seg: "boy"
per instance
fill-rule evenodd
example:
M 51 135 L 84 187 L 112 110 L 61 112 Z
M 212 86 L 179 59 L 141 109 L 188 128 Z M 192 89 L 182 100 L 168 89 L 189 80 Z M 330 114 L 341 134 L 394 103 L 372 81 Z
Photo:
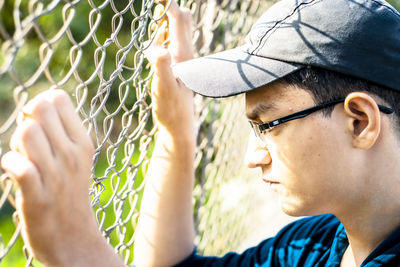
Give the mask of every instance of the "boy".
M 398 107 L 400 84 L 400 15 L 384 1 L 370 0 L 283 0 L 268 10 L 253 27 L 244 46 L 207 57 L 183 62 L 171 69 L 171 63 L 191 59 L 190 13 L 180 10 L 174 1 L 169 9 L 171 54 L 161 46 L 161 37 L 148 55 L 155 69 L 152 93 L 155 117 L 160 129 L 148 174 L 135 245 L 135 261 L 138 266 L 202 265 L 225 266 L 375 266 L 379 265 L 396 266 L 400 265 L 400 200 L 400 167 L 397 163 L 400 158 Z M 3 167 L 16 178 L 22 193 L 19 203 L 19 211 L 22 215 L 24 237 L 39 260 L 48 265 L 87 266 L 121 266 L 120 262 L 97 232 L 86 194 L 92 149 L 90 141 L 83 131 L 67 97 L 61 91 L 52 91 L 35 98 L 23 111 L 28 115 L 20 122 L 12 141 L 12 151 L 2 159 Z M 225 97 L 241 93 L 246 93 L 246 113 L 255 132 L 247 158 L 248 166 L 262 169 L 262 177 L 280 197 L 281 209 L 293 216 L 311 216 L 287 226 L 276 236 L 241 254 L 229 253 L 221 258 L 196 256 L 193 244 L 193 226 L 191 196 L 193 177 L 194 136 L 192 94 L 188 87 L 197 93 L 214 97 Z M 198 79 L 199 72 L 205 78 Z

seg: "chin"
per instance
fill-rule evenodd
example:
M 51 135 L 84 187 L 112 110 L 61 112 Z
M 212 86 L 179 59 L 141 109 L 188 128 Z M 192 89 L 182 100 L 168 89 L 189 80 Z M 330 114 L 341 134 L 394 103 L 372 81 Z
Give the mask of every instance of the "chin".
M 280 199 L 281 210 L 286 214 L 293 217 L 308 216 L 318 215 L 321 214 L 314 210 L 310 209 L 311 205 L 307 205 L 298 203 L 289 202 Z
M 281 207 L 281 210 L 286 214 L 293 217 L 307 216 L 309 216 L 304 213 L 297 211 L 299 210 L 284 208 L 286 207 Z

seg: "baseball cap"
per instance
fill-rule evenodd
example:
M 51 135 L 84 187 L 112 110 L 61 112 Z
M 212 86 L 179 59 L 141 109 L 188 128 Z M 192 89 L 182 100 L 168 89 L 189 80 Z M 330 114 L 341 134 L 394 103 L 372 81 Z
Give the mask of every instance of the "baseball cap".
M 270 83 L 293 72 L 308 66 L 314 66 L 360 78 L 396 90 L 400 90 L 400 14 L 384 0 L 283 0 L 278 2 L 266 11 L 253 26 L 245 40 L 245 44 L 239 47 L 214 54 L 179 63 L 173 66 L 174 73 L 185 85 L 195 92 L 204 96 L 215 97 L 226 97 L 240 94 Z

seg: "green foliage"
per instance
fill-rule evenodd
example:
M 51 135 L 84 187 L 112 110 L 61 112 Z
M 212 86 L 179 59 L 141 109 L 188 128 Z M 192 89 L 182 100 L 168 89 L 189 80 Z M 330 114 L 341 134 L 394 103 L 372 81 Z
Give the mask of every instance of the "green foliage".
M 399 11 L 400 11 L 400 0 L 387 0 L 387 2 L 388 2 L 395 8 Z
M 105 60 L 99 75 L 97 75 L 108 81 L 116 68 L 116 59 L 120 60 L 118 53 L 133 41 L 132 33 L 138 26 L 138 22 L 131 23 L 142 8 L 142 1 L 133 1 L 133 6 L 128 9 L 126 13 L 117 16 L 116 13 L 126 9 L 127 1 L 113 1 L 113 7 L 107 5 L 104 9 L 100 7 L 105 1 L 95 0 L 90 1 L 100 9 L 95 13 L 88 0 L 79 2 L 73 9 L 66 9 L 63 1 L 51 11 L 37 19 L 35 29 L 31 29 L 18 51 L 12 66 L 16 77 L 11 77 L 10 73 L 0 76 L 2 87 L 0 91 L 0 127 L 13 111 L 15 107 L 13 92 L 18 83 L 24 83 L 32 77 L 39 67 L 41 63 L 39 50 L 44 49 L 45 53 L 52 52 L 51 59 L 48 65 L 48 71 L 56 83 L 62 80 L 70 70 L 72 66 L 70 58 L 78 58 L 78 51 L 70 52 L 72 47 L 79 44 L 82 58 L 75 72 L 79 75 L 78 82 L 73 75 L 63 87 L 73 95 L 79 81 L 86 81 L 96 71 L 95 61 L 105 54 Z M 0 11 L 0 22 L 5 30 L 6 36 L 0 36 L 0 46 L 14 35 L 16 24 L 13 14 L 16 0 L 6 0 Z M 15 229 L 12 219 L 12 214 L 15 210 L 9 205 L 3 205 L 0 210 L 0 234 L 4 241 L 7 245 Z M 26 259 L 22 249 L 23 243 L 20 237 L 17 242 L 0 264 L 0 266 L 25 266 Z M 109 112 L 113 112 L 121 103 L 118 91 L 122 79 L 118 78 L 111 84 L 109 97 L 106 106 Z M 124 63 L 125 67 L 121 74 L 124 80 L 131 77 L 135 69 L 139 67 L 135 55 L 137 48 L 133 46 Z M 51 84 L 45 76 L 41 75 L 34 85 L 28 89 L 30 97 L 47 88 Z M 140 82 L 130 81 L 128 97 L 124 104 L 127 109 L 131 109 L 136 101 L 136 86 L 143 86 Z M 19 16 L 22 20 L 32 13 L 32 7 L 28 6 L 29 1 L 21 1 Z M 89 101 L 96 93 L 100 83 L 100 78 L 96 77 L 88 86 Z M 68 22 L 69 36 L 65 34 L 57 41 L 49 45 L 50 49 L 46 49 L 46 41 L 53 40 Z M 104 156 L 100 156 L 100 160 L 96 166 L 96 173 L 104 171 L 109 165 Z M 104 225 L 109 226 L 116 220 L 111 207 L 106 209 L 107 217 Z M 124 204 L 122 219 L 126 217 L 131 208 L 138 209 L 140 204 L 141 194 L 138 194 L 139 200 L 134 208 Z M 138 187 L 143 182 L 143 175 L 140 168 L 135 179 L 134 188 Z M 53 1 L 47 0 L 37 2 L 36 8 L 48 8 Z M 116 123 L 113 133 L 118 134 L 121 128 L 120 122 L 122 113 L 115 119 Z M 106 190 L 101 197 L 101 204 L 105 204 L 111 195 L 111 190 Z M 120 168 L 124 152 L 122 148 L 117 155 L 116 168 Z M 101 19 L 93 36 L 87 36 L 97 19 Z M 131 237 L 133 234 L 134 224 L 128 223 L 126 236 Z M 123 23 L 115 37 L 118 43 L 110 42 L 116 29 L 113 25 L 118 27 L 119 23 Z M 4 63 L 7 51 L 1 50 L 0 55 L 0 68 Z M 119 242 L 114 231 L 110 236 L 111 242 L 114 246 Z M 106 188 L 112 188 L 112 183 L 116 181 L 109 179 L 104 181 Z M 131 160 L 134 164 L 138 161 L 139 151 L 136 151 Z M 125 183 L 127 174 L 121 174 L 121 182 Z M 147 77 L 148 69 L 140 73 L 142 77 Z M 104 120 L 104 113 L 98 116 L 99 121 Z M 99 52 L 95 58 L 96 48 Z M 1 137 L 7 139 L 6 135 Z M 146 127 L 151 128 L 152 124 Z M 132 15 L 132 11 L 137 13 Z
M 121 11 L 126 7 L 127 1 L 112 1 L 116 7 L 114 11 L 109 5 L 91 16 L 93 25 L 97 19 L 101 19 L 93 38 L 81 44 L 82 58 L 76 72 L 82 81 L 87 80 L 95 70 L 95 60 L 105 53 L 105 61 L 101 72 L 104 79 L 108 80 L 115 70 L 119 51 L 130 43 L 133 32 L 138 26 L 138 20 L 132 25 L 133 16 L 131 10 L 120 16 L 115 16 L 115 11 Z M 48 67 L 50 74 L 57 83 L 71 70 L 70 50 L 73 45 L 84 41 L 91 28 L 90 13 L 94 8 L 86 1 L 82 1 L 73 8 L 63 12 L 63 7 L 59 5 L 52 11 L 37 20 L 38 29 L 47 40 L 51 40 L 62 28 L 68 17 L 72 18 L 69 27 L 70 37 L 64 36 L 52 45 L 53 54 Z M 19 50 L 13 66 L 17 79 L 22 82 L 26 82 L 36 71 L 40 64 L 39 53 L 40 47 L 44 43 L 33 29 L 27 36 L 23 45 Z M 9 117 L 14 107 L 13 90 L 17 84 L 9 74 L 0 77 L 1 88 L 0 93 L 0 125 Z M 12 214 L 15 210 L 9 205 L 3 205 L 0 210 L 0 234 L 7 245 L 16 227 L 12 221 Z M 11 37 L 15 30 L 15 23 L 13 15 L 15 0 L 6 0 L 0 12 L 0 21 L 7 34 Z M 20 238 L 10 252 L 0 263 L 0 267 L 5 266 L 25 266 L 26 261 L 22 249 L 23 243 Z M 133 73 L 132 69 L 137 69 L 135 54 L 138 47 L 134 47 L 128 55 L 124 64 L 126 67 L 121 74 L 124 79 L 128 79 Z M 120 97 L 117 92 L 120 81 L 113 83 L 110 89 L 111 93 L 107 102 L 107 109 L 114 110 L 120 105 Z M 28 89 L 31 95 L 46 88 L 50 84 L 42 74 L 36 85 Z M 102 176 L 109 165 L 104 154 L 102 154 L 96 166 L 96 175 Z M 88 85 L 89 93 L 88 99 L 92 99 L 96 92 L 100 81 L 98 77 Z M 108 226 L 113 224 L 116 219 L 111 206 L 106 211 L 105 225 Z M 118 44 L 114 43 L 105 46 L 115 30 L 112 25 L 117 25 L 123 21 L 122 25 L 116 37 Z M 20 18 L 26 18 L 29 14 L 28 1 L 21 1 L 20 10 Z M 138 195 L 139 199 L 135 206 L 124 205 L 122 218 L 125 218 L 132 208 L 139 209 L 142 191 Z M 132 89 L 125 104 L 130 109 L 136 101 L 136 94 Z M 117 154 L 115 169 L 121 168 L 124 152 L 121 148 Z M 143 181 L 143 174 L 139 168 L 133 188 L 139 187 Z M 103 206 L 110 198 L 113 191 L 106 190 L 102 195 L 100 201 Z M 72 78 L 65 85 L 65 89 L 73 92 L 78 83 Z M 142 7 L 142 1 L 133 1 L 133 11 L 139 14 Z M 116 187 L 115 180 L 106 179 L 103 184 L 108 188 Z M 135 221 L 127 226 L 127 236 L 132 237 Z M 111 244 L 116 245 L 119 241 L 114 230 L 110 237 Z M 400 0 L 388 0 L 396 9 L 400 11 Z M 210 113 L 202 127 L 209 128 L 212 121 Z M 4 51 L 0 51 L 0 66 L 4 64 L 5 56 Z M 135 164 L 139 157 L 139 151 L 136 151 L 131 161 Z M 122 185 L 126 181 L 126 172 L 120 175 Z M 196 201 L 196 205 L 207 203 L 210 195 L 206 195 L 201 204 Z M 53 1 L 47 0 L 41 1 L 45 8 Z M 95 59 L 95 51 L 99 49 L 99 45 L 104 47 Z M 98 7 L 104 2 L 100 0 L 91 1 Z M 197 171 L 197 177 L 202 177 L 201 164 Z M 129 87 L 140 86 L 137 81 L 132 81 Z M 145 78 L 148 74 L 148 69 L 144 69 L 141 74 Z M 0 45 L 7 41 L 0 37 Z M 223 33 L 223 26 L 219 26 L 218 31 Z M 133 252 L 131 247 L 130 260 L 133 256 Z M 99 115 L 98 120 L 105 119 Z M 220 113 L 213 115 L 219 117 Z M 150 149 L 147 154 L 152 154 Z M 77 57 L 76 51 L 73 57 Z M 116 127 L 116 133 L 120 130 Z M 203 129 L 206 133 L 208 129 Z

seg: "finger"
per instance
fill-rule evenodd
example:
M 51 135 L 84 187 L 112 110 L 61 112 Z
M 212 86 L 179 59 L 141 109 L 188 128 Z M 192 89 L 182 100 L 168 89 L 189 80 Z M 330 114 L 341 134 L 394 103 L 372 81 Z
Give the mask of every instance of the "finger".
M 156 56 L 154 64 L 155 76 L 156 76 L 154 81 L 158 88 L 162 89 L 165 88 L 173 88 L 177 86 L 175 77 L 172 70 L 171 65 L 172 59 L 171 61 L 171 56 L 168 50 L 164 49 L 162 50 L 157 50 L 158 54 Z
M 179 6 L 177 2 L 175 1 L 177 0 L 171 0 L 170 3 L 169 7 L 167 11 L 168 17 L 171 18 L 175 19 L 175 18 L 179 16 L 179 12 L 181 11 Z
M 153 68 L 155 73 L 154 74 L 151 86 L 151 92 L 153 107 L 153 112 L 157 113 L 160 105 L 160 101 L 170 100 L 176 92 L 177 86 L 176 80 L 173 74 L 171 67 L 171 57 L 168 50 L 164 49 L 159 51 L 154 60 Z
M 165 10 L 164 6 L 160 4 L 157 4 L 155 8 L 153 15 L 154 21 L 151 22 L 151 26 L 150 27 L 153 32 L 158 33 L 158 44 L 160 45 L 168 39 L 168 17 Z M 161 34 L 162 38 L 159 38 Z
M 54 161 L 54 156 L 52 151 L 48 140 L 42 128 L 37 121 L 29 118 L 25 118 L 23 122 L 19 124 L 12 138 L 13 149 L 14 149 L 21 154 L 28 160 L 33 163 L 40 174 L 41 182 L 46 185 L 53 182 L 51 181 L 47 181 L 50 176 L 53 179 L 57 179 L 55 162 Z
M 150 48 L 158 47 L 156 46 L 166 47 L 165 43 L 168 37 L 168 33 L 167 35 L 168 30 L 167 29 L 168 25 L 166 21 L 165 20 L 159 27 L 154 30 L 156 30 L 155 35 L 152 42 Z
M 161 51 L 166 49 L 164 45 L 163 45 L 165 41 L 164 37 L 164 33 L 166 29 L 167 25 L 166 23 L 162 23 L 164 24 L 159 28 L 155 34 L 154 38 L 146 42 L 145 41 L 145 46 L 149 47 L 142 52 L 149 61 L 151 65 L 154 65 L 157 57 L 160 52 Z M 147 43 L 151 43 L 150 45 Z
M 70 143 L 71 139 L 67 135 L 57 111 L 53 104 L 49 102 L 49 94 L 41 94 L 36 97 L 29 102 L 23 109 L 25 115 L 39 123 L 47 138 L 50 143 L 52 150 L 55 155 L 59 154 L 59 152 L 63 152 L 63 148 Z
M 91 142 L 85 128 L 83 127 L 81 119 L 75 111 L 75 108 L 69 96 L 65 91 L 58 89 L 54 90 L 49 90 L 47 93 L 50 103 L 52 103 L 56 110 L 59 118 L 66 134 L 72 142 L 77 143 Z
M 157 4 L 154 10 L 154 19 L 157 20 L 157 24 L 159 25 L 163 25 L 161 24 L 168 19 L 167 15 L 165 11 L 165 7 L 161 4 Z
M 173 62 L 179 62 L 188 60 L 193 58 L 192 33 L 192 16 L 190 10 L 186 8 L 180 8 L 176 2 L 172 0 L 170 7 L 167 12 L 169 20 L 169 36 L 171 44 L 170 48 L 173 60 Z
M 9 175 L 15 179 L 21 191 L 23 197 L 28 200 L 31 199 L 35 199 L 42 194 L 42 187 L 41 182 L 40 175 L 37 169 L 34 164 L 21 154 L 17 152 L 13 151 L 8 151 L 1 159 L 1 166 Z

